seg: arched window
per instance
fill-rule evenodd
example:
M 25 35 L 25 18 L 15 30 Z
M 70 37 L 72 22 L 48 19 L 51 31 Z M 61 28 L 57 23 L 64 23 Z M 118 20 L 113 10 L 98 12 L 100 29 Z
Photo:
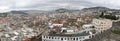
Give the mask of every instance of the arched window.
M 52 38 L 53 40 L 53 37 Z
M 70 39 L 68 38 L 67 38 L 68 40 Z
M 58 39 L 60 39 L 59 36 Z
M 91 38 L 91 36 L 88 37 Z
M 84 40 L 84 37 L 83 38 Z
M 78 38 L 75 39 L 78 40 Z
M 75 38 L 72 39 L 75 40 Z
M 71 40 L 73 40 L 72 37 Z
M 48 36 L 45 37 L 48 38 Z
M 44 37 L 45 39 L 45 36 Z
M 54 37 L 55 39 L 57 38 L 55 37 Z
M 65 40 L 67 39 L 65 38 L 64 38 Z
M 63 40 L 63 38 L 60 39 Z
M 49 39 L 51 38 L 50 36 Z

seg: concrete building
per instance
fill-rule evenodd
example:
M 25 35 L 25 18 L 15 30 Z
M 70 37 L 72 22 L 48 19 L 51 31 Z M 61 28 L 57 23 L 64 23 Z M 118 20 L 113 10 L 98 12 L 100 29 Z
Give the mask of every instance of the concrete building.
M 107 19 L 93 19 L 92 23 L 96 28 L 96 30 L 103 30 L 101 31 L 109 29 L 112 27 L 112 21 Z

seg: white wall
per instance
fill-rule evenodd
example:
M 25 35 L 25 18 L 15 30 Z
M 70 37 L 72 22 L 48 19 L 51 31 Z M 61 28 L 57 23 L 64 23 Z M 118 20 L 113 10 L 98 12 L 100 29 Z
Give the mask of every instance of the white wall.
M 74 37 L 66 37 L 54 36 L 44 36 L 43 34 L 42 39 L 42 41 L 82 41 L 86 39 L 91 39 L 89 37 L 93 36 L 92 35 L 86 36 Z M 64 40 L 61 40 L 62 39 Z

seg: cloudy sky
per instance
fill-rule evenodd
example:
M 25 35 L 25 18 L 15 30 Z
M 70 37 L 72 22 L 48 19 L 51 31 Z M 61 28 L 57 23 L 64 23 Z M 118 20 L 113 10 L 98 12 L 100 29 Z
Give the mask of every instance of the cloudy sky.
M 0 0 L 0 12 L 4 12 L 12 10 L 29 10 L 33 9 L 44 10 L 48 10 L 60 8 L 65 8 L 76 9 L 80 9 L 88 7 L 102 6 L 112 8 L 119 9 L 120 7 L 120 0 Z

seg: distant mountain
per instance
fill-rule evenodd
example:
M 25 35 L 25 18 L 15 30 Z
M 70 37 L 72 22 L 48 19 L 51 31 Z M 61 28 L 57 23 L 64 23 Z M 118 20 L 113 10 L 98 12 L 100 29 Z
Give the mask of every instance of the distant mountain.
M 104 7 L 92 7 L 88 8 L 81 9 L 83 10 L 98 10 L 96 11 L 101 10 L 111 10 L 111 9 Z
M 29 14 L 39 14 L 48 12 L 48 11 L 36 10 L 23 10 L 21 11 Z
M 88 8 L 83 8 L 87 10 L 88 9 L 110 9 L 106 7 L 92 7 Z
M 64 8 L 60 8 L 56 10 L 56 12 L 61 13 L 68 12 L 69 10 Z
M 14 14 L 29 14 L 21 11 L 11 11 L 7 13 Z
M 109 11 L 120 12 L 120 10 L 112 9 L 105 7 L 92 7 L 88 8 L 84 8 L 80 10 L 76 10 L 72 9 L 61 8 L 54 10 L 47 11 L 41 10 L 26 10 L 14 11 L 16 10 L 8 12 L 9 15 L 9 13 L 14 14 L 43 14 L 46 13 L 46 14 L 50 13 L 48 14 L 52 13 L 50 14 L 54 13 L 58 13 L 71 12 L 69 13 L 76 12 L 94 12 L 105 11 Z
M 84 8 L 80 11 L 83 12 L 88 12 L 94 14 L 92 13 L 97 14 L 101 14 L 103 12 L 106 14 L 120 14 L 120 10 L 118 9 L 112 9 L 105 7 L 92 7 L 88 8 Z
M 84 8 L 82 9 L 83 11 L 88 10 L 92 10 L 95 11 L 93 10 L 97 11 L 95 10 L 100 11 L 104 10 L 111 11 L 120 11 L 120 10 L 116 9 L 112 9 L 105 7 L 92 7 L 88 8 Z
M 62 8 L 58 8 L 60 9 L 56 9 L 55 12 L 59 13 L 70 12 L 80 11 L 81 10 L 76 10 L 70 9 Z

